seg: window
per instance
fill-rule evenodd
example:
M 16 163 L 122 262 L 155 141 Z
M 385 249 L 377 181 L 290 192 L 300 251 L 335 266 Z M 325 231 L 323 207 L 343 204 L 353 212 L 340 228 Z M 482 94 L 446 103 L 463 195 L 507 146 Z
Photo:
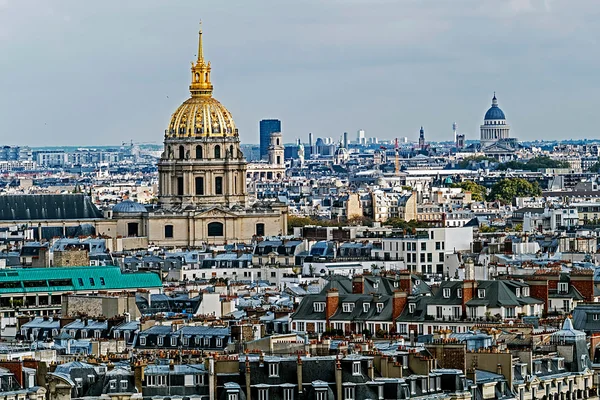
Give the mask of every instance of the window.
M 293 400 L 293 389 L 291 388 L 284 388 L 283 391 L 283 400 Z
M 416 303 L 409 303 L 409 313 L 414 313 L 416 305 L 414 304 Z
M 215 194 L 218 195 L 222 195 L 223 193 L 223 178 L 221 177 L 215 177 Z
M 515 316 L 515 308 L 513 307 L 507 307 L 509 308 L 505 308 L 505 317 L 508 318 L 514 318 Z
M 165 238 L 173 238 L 173 225 L 165 225 L 164 228 L 164 234 Z
M 217 338 L 216 341 L 216 347 L 222 347 L 223 343 L 223 339 L 221 338 Z
M 441 319 L 442 317 L 442 308 L 441 306 L 437 306 L 436 309 L 436 318 Z
M 208 236 L 212 237 L 219 236 L 223 236 L 223 224 L 218 222 L 213 222 L 208 224 Z
M 521 290 L 520 288 L 516 288 L 515 292 L 516 296 L 517 297 L 521 297 Z
M 318 400 L 327 400 L 327 394 L 326 390 L 317 390 L 315 393 L 315 399 Z
M 177 344 L 177 338 L 176 336 L 172 336 L 170 340 L 171 344 L 171 346 L 176 346 Z
M 256 226 L 256 235 L 259 236 L 264 236 L 265 234 L 265 224 L 263 223 L 257 223 Z
M 149 386 L 166 387 L 167 379 L 166 375 L 151 375 L 147 376 L 147 386 Z
M 478 298 L 485 298 L 485 289 L 478 289 Z
M 196 159 L 202 159 L 203 157 L 203 151 L 202 146 L 198 145 L 197 147 L 196 145 Z
M 450 298 L 451 289 L 449 288 L 444 288 L 443 291 L 443 297 L 446 298 Z
M 354 400 L 354 387 L 345 387 L 344 390 L 344 400 Z
M 420 262 L 425 262 L 425 253 L 421 253 L 420 256 Z
M 99 330 L 95 330 L 94 332 L 94 336 L 97 340 L 98 339 L 101 337 L 101 331 Z
M 81 287 L 82 285 L 83 287 L 84 283 L 82 278 L 78 278 L 78 282 Z
M 183 177 L 177 177 L 177 195 L 179 196 L 183 196 L 184 194 L 184 182 Z
M 120 382 L 121 390 L 126 391 L 128 387 L 128 381 L 126 380 L 121 380 Z
M 105 279 L 102 277 L 100 277 L 99 279 L 100 281 L 100 283 L 103 287 L 105 284 Z
M 109 384 L 110 389 L 116 389 L 116 380 L 111 380 L 110 379 Z
M 461 288 L 460 288 L 458 289 L 457 290 L 457 296 L 458 298 L 462 298 L 463 292 Z
M 441 248 L 441 244 L 440 242 L 436 242 L 435 245 L 435 250 L 440 250 Z
M 454 307 L 453 310 L 453 315 L 454 319 L 459 319 L 461 315 L 461 307 Z
M 146 344 L 146 337 L 140 337 L 140 344 L 141 346 L 145 346 Z
M 216 145 L 214 149 L 214 158 L 218 159 L 221 158 L 221 149 L 219 145 Z
M 427 253 L 427 262 L 432 262 L 432 253 Z
M 352 312 L 354 309 L 354 303 L 343 303 L 342 308 L 343 306 L 343 312 Z
M 421 250 L 424 251 L 426 250 L 426 242 L 422 242 L 420 246 Z
M 439 262 L 444 262 L 444 253 L 440 253 L 439 252 L 438 257 Z
M 190 337 L 187 336 L 183 337 L 182 341 L 184 346 L 188 346 L 189 344 L 189 338 Z
M 210 346 L 210 339 L 209 337 L 205 337 L 203 341 L 204 341 L 204 346 L 206 347 Z
M 204 195 L 204 178 L 202 177 L 196 177 L 195 180 L 195 194 L 198 195 Z
M 559 282 L 558 285 L 558 292 L 561 293 L 567 293 L 568 291 L 568 283 L 566 282 Z
M 158 346 L 163 346 L 164 344 L 164 338 L 163 336 L 159 336 L 157 339 L 157 342 Z
M 368 312 L 370 308 L 370 304 L 368 303 L 363 303 L 363 312 L 367 313 Z
M 323 312 L 325 309 L 325 303 L 323 302 L 315 302 L 313 305 L 315 313 L 316 312 Z
M 258 400 L 268 400 L 268 389 L 259 389 L 258 392 Z
M 361 366 L 360 362 L 353 362 L 353 366 L 352 371 L 353 375 L 361 375 Z
M 279 363 L 270 363 L 269 366 L 269 376 L 271 377 L 275 377 L 279 376 Z
M 380 313 L 382 312 L 384 305 L 383 303 L 377 303 L 377 312 Z
M 238 397 L 238 393 L 228 393 L 228 395 L 227 400 L 236 400 L 240 399 Z
M 90 277 L 89 279 L 90 283 L 90 286 L 95 286 L 95 284 L 94 279 Z

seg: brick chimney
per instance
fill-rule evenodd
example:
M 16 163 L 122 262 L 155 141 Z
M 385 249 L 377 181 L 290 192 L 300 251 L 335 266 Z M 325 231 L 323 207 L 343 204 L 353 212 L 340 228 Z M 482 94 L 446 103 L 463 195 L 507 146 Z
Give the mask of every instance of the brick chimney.
M 404 291 L 394 291 L 392 298 L 392 322 L 396 323 L 395 322 L 396 318 L 398 318 L 406 306 L 407 304 L 407 298 L 408 294 Z
M 353 277 L 352 284 L 352 293 L 355 294 L 364 294 L 364 276 L 362 275 L 358 275 Z
M 401 270 L 398 275 L 399 277 L 399 289 L 406 292 L 407 294 L 411 294 L 412 292 L 412 283 L 411 274 L 410 270 Z
M 326 315 L 326 320 L 328 321 L 334 315 L 337 310 L 339 306 L 339 294 L 338 290 L 334 288 L 329 290 L 326 295 L 326 305 L 325 309 Z
M 463 315 L 467 316 L 466 302 L 467 303 L 476 296 L 477 282 L 473 280 L 463 281 L 462 286 L 462 311 Z

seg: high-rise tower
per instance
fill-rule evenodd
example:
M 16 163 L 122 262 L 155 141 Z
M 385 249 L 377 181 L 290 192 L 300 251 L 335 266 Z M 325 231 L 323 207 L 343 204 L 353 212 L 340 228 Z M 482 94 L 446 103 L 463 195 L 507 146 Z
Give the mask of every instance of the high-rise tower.
M 265 159 L 268 155 L 268 151 L 271 139 L 271 133 L 281 132 L 281 121 L 276 119 L 266 119 L 260 121 L 259 125 L 260 135 L 260 158 Z

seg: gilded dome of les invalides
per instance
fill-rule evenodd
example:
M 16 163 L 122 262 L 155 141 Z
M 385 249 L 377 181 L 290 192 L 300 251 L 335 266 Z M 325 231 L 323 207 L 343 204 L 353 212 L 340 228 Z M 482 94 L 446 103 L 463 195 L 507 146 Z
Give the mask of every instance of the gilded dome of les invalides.
M 178 138 L 238 136 L 238 132 L 230 112 L 218 101 L 212 97 L 213 86 L 210 80 L 211 67 L 210 62 L 206 63 L 203 56 L 202 37 L 202 30 L 199 35 L 198 60 L 192 64 L 192 82 L 190 86 L 191 97 L 187 100 L 173 113 L 166 133 L 166 137 Z

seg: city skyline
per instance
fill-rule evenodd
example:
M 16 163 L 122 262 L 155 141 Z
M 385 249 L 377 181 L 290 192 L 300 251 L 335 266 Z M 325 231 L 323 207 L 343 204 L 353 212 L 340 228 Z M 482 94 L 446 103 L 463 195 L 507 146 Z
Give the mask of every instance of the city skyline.
M 99 4 L 94 11 L 73 1 L 36 2 L 38 7 L 0 0 L 0 37 L 8 60 L 0 68 L 5 80 L 2 113 L 5 124 L 4 142 L 25 145 L 97 145 L 127 141 L 160 143 L 174 107 L 188 97 L 189 72 L 184 65 L 195 58 L 194 36 L 200 17 L 204 21 L 205 57 L 212 62 L 215 97 L 228 106 L 240 130 L 241 143 L 258 143 L 258 121 L 275 117 L 284 123 L 284 139 L 288 144 L 298 138 L 307 141 L 309 131 L 317 137 L 340 137 L 346 130 L 352 138 L 358 129 L 383 139 L 406 136 L 415 141 L 423 124 L 427 140 L 453 140 L 452 122 L 456 121 L 468 140 L 475 140 L 494 91 L 512 127 L 511 135 L 523 140 L 595 137 L 593 128 L 580 124 L 594 117 L 594 86 L 589 84 L 599 61 L 594 48 L 599 28 L 593 24 L 600 7 L 589 0 L 575 9 L 563 1 L 509 1 L 504 3 L 465 1 L 455 3 L 431 2 L 426 5 L 415 2 L 365 1 L 289 4 L 284 6 L 272 1 L 197 4 L 183 1 L 174 6 L 159 1 Z

